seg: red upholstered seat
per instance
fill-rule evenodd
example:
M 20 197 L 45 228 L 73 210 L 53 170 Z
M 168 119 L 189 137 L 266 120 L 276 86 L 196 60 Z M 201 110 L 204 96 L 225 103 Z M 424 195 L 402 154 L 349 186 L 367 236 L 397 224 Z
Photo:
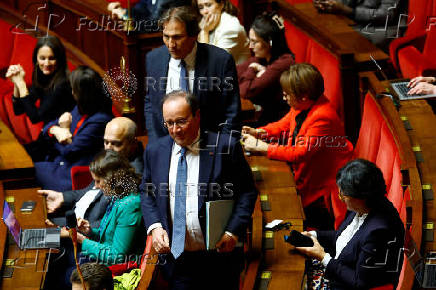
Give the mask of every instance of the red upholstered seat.
M 409 0 L 408 27 L 405 36 L 394 40 L 390 45 L 390 55 L 394 67 L 402 73 L 403 77 L 412 77 L 424 74 L 430 70 L 436 70 L 436 63 L 432 58 L 436 49 L 436 36 L 434 36 L 436 29 L 434 25 L 429 25 L 432 23 L 432 19 L 436 14 L 436 0 Z M 433 34 L 431 37 L 429 34 Z
M 307 60 L 307 49 L 309 41 L 309 37 L 303 32 L 290 22 L 286 21 L 284 22 L 285 28 L 285 35 L 287 42 L 288 46 L 295 55 L 295 60 L 297 63 L 306 62 Z
M 383 123 L 383 117 L 380 110 L 378 106 L 373 98 L 365 98 L 364 108 L 363 113 L 361 127 L 359 133 L 359 137 L 355 147 L 354 154 L 354 158 L 363 158 L 368 160 L 372 162 L 376 161 L 380 141 L 380 135 L 381 127 Z
M 324 85 L 325 89 L 324 93 L 331 103 L 336 110 L 341 120 L 344 120 L 344 113 L 342 93 L 341 84 L 341 76 L 339 68 L 339 62 L 337 58 L 326 49 L 320 45 L 312 39 L 310 39 L 308 45 L 307 57 L 307 61 L 317 67 L 321 73 L 324 79 Z
M 354 153 L 354 158 L 363 158 L 375 163 L 381 170 L 385 179 L 388 199 L 393 203 L 395 207 L 400 213 L 403 205 L 404 195 L 402 185 L 401 162 L 400 155 L 396 141 L 391 129 L 375 99 L 368 93 L 365 98 L 363 116 L 359 136 Z
M 18 33 L 20 34 L 16 34 L 14 42 L 13 50 L 10 61 L 9 65 L 19 64 L 23 67 L 26 73 L 25 80 L 27 85 L 31 85 L 33 68 L 32 57 L 33 50 L 36 44 L 37 39 L 27 34 L 23 33 Z
M 92 182 L 92 178 L 91 174 L 89 170 L 89 166 L 73 166 L 71 169 L 72 188 L 73 190 L 77 190 L 82 189 L 86 187 Z
M 5 72 L 7 71 L 5 70 L 9 65 L 9 63 L 13 49 L 14 40 L 14 36 L 15 36 L 11 31 L 11 25 L 8 23 L 2 20 L 0 20 L 0 38 L 2 41 L 2 45 L 1 49 L 2 51 L 0 54 L 0 71 Z M 0 76 L 3 77 L 5 76 Z
M 344 114 L 342 90 L 341 77 L 339 66 L 339 60 L 325 48 L 319 44 L 304 32 L 288 21 L 285 21 L 285 34 L 288 45 L 295 55 L 295 59 L 297 63 L 306 62 L 311 63 L 319 69 L 324 78 L 325 94 L 336 110 L 340 118 L 344 121 Z
M 434 60 L 434 56 L 436 52 L 436 27 L 433 28 L 424 34 L 425 38 L 421 37 L 417 38 L 417 42 L 410 42 L 410 45 L 404 47 L 398 50 L 398 54 L 397 56 L 399 67 L 403 77 L 408 78 L 412 78 L 416 76 L 423 75 L 436 71 L 436 61 Z M 422 45 L 421 43 L 424 38 L 424 42 Z

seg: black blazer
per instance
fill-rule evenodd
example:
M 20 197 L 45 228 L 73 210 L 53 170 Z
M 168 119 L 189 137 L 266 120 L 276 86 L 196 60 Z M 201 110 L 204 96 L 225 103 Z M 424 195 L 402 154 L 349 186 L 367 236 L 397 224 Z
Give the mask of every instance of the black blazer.
M 235 203 L 233 213 L 227 225 L 226 230 L 239 236 L 244 236 L 246 227 L 250 221 L 257 195 L 250 167 L 244 157 L 241 146 L 238 140 L 225 135 L 220 136 L 214 133 L 208 133 L 204 138 L 201 146 L 200 157 L 199 184 L 204 184 L 198 198 L 199 220 L 203 233 L 205 233 L 205 201 L 224 199 L 234 199 Z M 147 146 L 144 155 L 144 171 L 142 183 L 140 187 L 142 211 L 146 228 L 155 223 L 160 222 L 171 238 L 171 220 L 169 212 L 169 195 L 167 190 L 169 182 L 169 170 L 173 141 L 169 135 Z M 210 190 L 213 182 L 215 189 L 219 186 L 219 190 Z
M 210 45 L 198 43 L 196 56 L 195 75 L 193 94 L 199 98 L 201 111 L 201 126 L 202 130 L 210 130 L 214 132 L 220 131 L 230 134 L 232 129 L 239 131 L 241 128 L 239 117 L 241 104 L 240 103 L 238 79 L 235 64 L 232 56 L 223 49 Z M 170 59 L 170 55 L 166 46 L 162 46 L 148 53 L 146 57 L 146 92 L 144 110 L 149 143 L 168 134 L 167 130 L 163 125 L 163 120 L 161 108 L 161 101 L 166 93 L 166 81 L 168 73 L 168 67 Z
M 386 199 L 378 209 L 370 212 L 362 225 L 342 251 L 338 258 L 334 260 L 336 240 L 342 232 L 351 222 L 357 213 L 350 212 L 337 231 L 321 231 L 317 232 L 318 239 L 320 243 L 332 257 L 326 268 L 326 278 L 330 280 L 332 289 L 369 289 L 373 287 L 389 284 L 396 285 L 401 271 L 403 256 L 404 237 L 405 233 L 404 226 L 399 216 L 397 211 L 393 206 L 391 202 Z

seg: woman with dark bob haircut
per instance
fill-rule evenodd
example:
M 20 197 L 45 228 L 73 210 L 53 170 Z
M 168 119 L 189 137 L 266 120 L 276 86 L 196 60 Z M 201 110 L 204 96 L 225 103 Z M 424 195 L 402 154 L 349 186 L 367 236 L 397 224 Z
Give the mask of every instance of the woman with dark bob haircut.
M 282 93 L 279 84 L 280 76 L 282 72 L 288 69 L 290 65 L 294 63 L 294 57 L 286 42 L 283 21 L 275 12 L 270 13 L 265 13 L 256 17 L 249 32 L 249 47 L 252 51 L 254 56 L 250 58 L 245 62 L 237 66 L 238 76 L 240 87 L 240 94 L 242 98 L 249 99 L 256 105 L 258 110 L 263 110 L 258 121 L 258 125 L 264 125 L 270 122 L 276 121 L 285 115 L 289 108 L 282 98 Z
M 70 173 L 71 167 L 79 165 L 88 165 L 94 156 L 103 146 L 103 137 L 106 124 L 113 118 L 111 110 L 111 98 L 104 94 L 102 78 L 93 70 L 86 66 L 81 66 L 71 73 L 71 84 L 73 95 L 77 102 L 77 104 L 71 112 L 66 112 L 59 118 L 47 124 L 44 128 L 42 133 L 47 144 L 46 153 L 42 162 L 35 162 L 35 166 L 37 179 L 43 188 L 59 191 L 71 190 L 71 177 Z
M 34 49 L 32 59 L 34 68 L 32 74 L 32 85 L 28 91 L 25 80 L 26 73 L 20 64 L 11 65 L 8 69 L 6 76 L 14 83 L 13 108 L 16 115 L 26 114 L 32 123 L 44 122 L 45 124 L 59 117 L 62 113 L 73 110 L 75 102 L 71 93 L 71 88 L 67 77 L 69 73 L 66 59 L 65 48 L 58 38 L 54 36 L 46 36 L 39 39 Z
M 95 183 L 95 189 L 100 189 L 110 201 L 98 228 L 92 228 L 88 220 L 78 218 L 77 223 L 78 231 L 77 240 L 81 247 L 81 261 L 96 261 L 108 266 L 129 261 L 136 261 L 141 254 L 145 244 L 146 233 L 143 224 L 138 186 L 140 182 L 140 176 L 135 173 L 135 169 L 131 166 L 127 158 L 114 151 L 108 150 L 103 150 L 96 155 L 90 165 L 90 171 Z M 55 259 L 49 271 L 50 279 L 56 280 L 62 277 L 62 281 L 58 281 L 57 287 L 65 289 L 69 287 L 59 287 L 59 283 L 66 283 L 76 265 L 71 252 L 65 255 L 67 261 Z M 64 227 L 61 231 L 61 237 L 68 238 L 68 233 Z M 50 280 L 51 285 L 56 282 Z
M 247 126 L 243 126 L 243 138 L 245 142 L 245 150 L 259 152 L 269 158 L 289 162 L 292 168 L 298 192 L 302 198 L 306 216 L 306 226 L 322 229 L 333 229 L 333 219 L 331 215 L 331 207 L 336 220 L 337 227 L 345 216 L 345 206 L 339 201 L 335 180 L 336 172 L 351 159 L 353 149 L 352 145 L 344 135 L 344 129 L 341 121 L 332 105 L 324 95 L 324 81 L 322 75 L 316 67 L 310 64 L 301 63 L 290 66 L 282 75 L 280 81 L 283 91 L 283 99 L 287 101 L 291 108 L 287 115 L 278 121 L 256 129 Z
M 296 249 L 314 259 L 309 269 L 318 271 L 323 270 L 325 275 L 317 282 L 329 283 L 331 289 L 368 289 L 389 284 L 397 285 L 403 258 L 402 248 L 404 243 L 404 226 L 397 211 L 392 204 L 386 197 L 386 187 L 382 172 L 374 163 L 361 159 L 357 159 L 350 162 L 338 171 L 337 180 L 341 199 L 346 205 L 349 211 L 348 215 L 337 231 L 317 231 L 303 232 L 304 235 L 311 237 L 314 243 L 313 247 L 297 247 Z M 309 271 L 308 278 L 312 278 Z

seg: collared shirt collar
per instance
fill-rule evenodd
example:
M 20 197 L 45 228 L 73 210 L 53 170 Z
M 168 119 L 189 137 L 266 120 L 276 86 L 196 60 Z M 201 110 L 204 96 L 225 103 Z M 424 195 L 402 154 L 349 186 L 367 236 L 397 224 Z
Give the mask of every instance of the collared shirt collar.
M 200 150 L 200 129 L 196 138 L 193 143 L 187 146 L 186 147 L 187 152 L 190 152 L 194 154 L 198 154 Z M 177 154 L 179 154 L 182 148 L 181 146 L 174 142 L 174 149 L 176 150 Z
M 195 61 L 197 49 L 197 42 L 195 42 L 194 46 L 190 53 L 183 59 L 185 62 L 188 70 L 190 69 L 194 69 L 195 67 Z M 182 59 L 175 59 L 171 57 L 170 62 L 175 64 L 179 67 Z

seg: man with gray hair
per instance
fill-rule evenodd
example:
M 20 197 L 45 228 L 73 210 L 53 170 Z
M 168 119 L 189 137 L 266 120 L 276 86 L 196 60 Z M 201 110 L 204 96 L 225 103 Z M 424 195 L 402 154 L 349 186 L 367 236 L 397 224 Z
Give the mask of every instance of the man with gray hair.
M 84 189 L 61 192 L 50 190 L 38 190 L 38 193 L 46 197 L 47 212 L 52 215 L 51 220 L 54 223 L 61 226 L 65 226 L 65 219 L 64 212 L 73 208 L 77 217 L 83 218 L 88 220 L 93 228 L 99 226 L 101 220 L 105 213 L 109 200 L 105 197 L 100 189 L 94 189 L 94 181 Z M 142 174 L 143 166 L 143 147 L 136 139 L 136 124 L 128 118 L 124 117 L 118 117 L 111 120 L 106 126 L 104 137 L 104 149 L 118 152 L 129 158 L 130 163 L 135 169 L 137 174 Z
M 232 56 L 223 49 L 210 45 L 196 42 L 199 31 L 197 14 L 192 7 L 184 6 L 168 9 L 161 18 L 161 23 L 163 27 L 163 37 L 164 45 L 148 53 L 146 57 L 146 91 L 144 111 L 149 140 L 149 144 L 160 137 L 166 136 L 168 132 L 164 126 L 162 114 L 160 110 L 161 101 L 165 95 L 175 90 L 183 90 L 191 93 L 198 98 L 203 116 L 201 123 L 202 130 L 231 134 L 232 130 L 240 131 L 240 105 L 239 88 L 236 67 Z

